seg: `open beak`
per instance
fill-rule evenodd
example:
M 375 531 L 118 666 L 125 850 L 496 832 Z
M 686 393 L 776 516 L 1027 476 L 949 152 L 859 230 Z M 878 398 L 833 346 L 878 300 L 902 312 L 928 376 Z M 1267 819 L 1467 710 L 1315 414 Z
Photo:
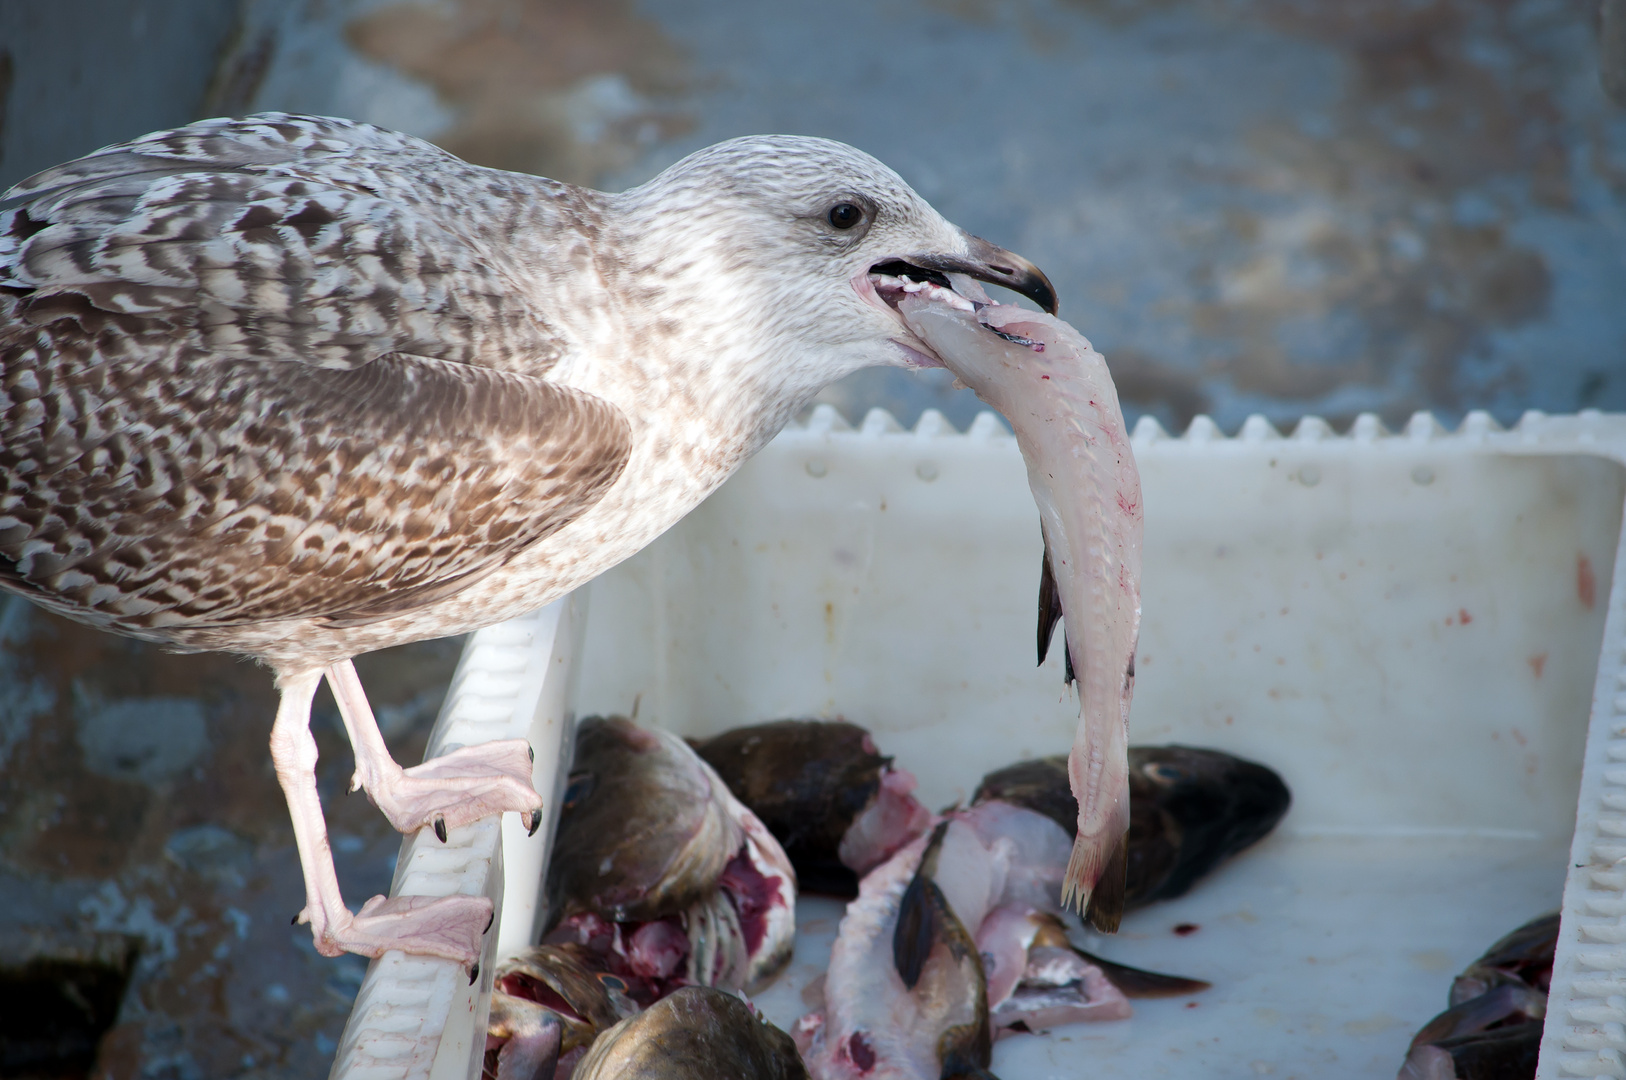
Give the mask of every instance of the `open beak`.
M 890 273 L 910 276 L 905 266 L 942 274 L 963 274 L 976 280 L 1010 289 L 1030 299 L 1049 314 L 1056 315 L 1058 306 L 1055 289 L 1045 274 L 1030 261 L 978 237 L 967 235 L 968 253 L 961 255 L 926 254 L 906 257 L 874 268 L 874 272 Z

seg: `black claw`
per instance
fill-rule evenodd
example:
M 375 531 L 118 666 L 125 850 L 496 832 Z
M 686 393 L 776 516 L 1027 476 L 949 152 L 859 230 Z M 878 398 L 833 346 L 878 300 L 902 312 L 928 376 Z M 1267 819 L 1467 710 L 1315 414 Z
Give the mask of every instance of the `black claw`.
M 495 913 L 494 908 L 490 916 L 488 916 L 488 921 L 487 925 L 483 931 L 482 934 L 488 933 L 494 923 L 494 917 Z
M 443 816 L 437 815 L 433 826 L 435 834 L 439 840 L 443 844 L 447 842 L 447 831 Z
M 473 986 L 478 979 L 480 972 L 480 965 L 476 962 L 470 971 L 469 985 Z
M 530 760 L 534 764 L 535 759 L 535 755 L 534 748 L 527 744 L 527 748 Z
M 531 812 L 531 821 L 528 830 L 528 836 L 534 836 L 539 829 L 542 819 L 542 807 L 538 807 Z
M 298 926 L 300 918 L 300 913 L 296 913 L 291 920 L 290 925 L 293 926 Z

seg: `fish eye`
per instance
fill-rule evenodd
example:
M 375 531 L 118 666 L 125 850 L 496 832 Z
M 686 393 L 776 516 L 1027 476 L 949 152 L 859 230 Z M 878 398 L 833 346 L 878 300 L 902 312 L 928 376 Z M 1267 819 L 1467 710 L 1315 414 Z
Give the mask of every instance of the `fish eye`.
M 562 799 L 562 810 L 567 811 L 572 809 L 578 804 L 588 798 L 596 787 L 596 777 L 592 774 L 585 771 L 570 775 L 567 782 L 567 787 Z
M 862 221 L 864 216 L 862 209 L 854 203 L 845 201 L 835 205 L 829 210 L 827 218 L 831 226 L 839 230 L 851 229 Z

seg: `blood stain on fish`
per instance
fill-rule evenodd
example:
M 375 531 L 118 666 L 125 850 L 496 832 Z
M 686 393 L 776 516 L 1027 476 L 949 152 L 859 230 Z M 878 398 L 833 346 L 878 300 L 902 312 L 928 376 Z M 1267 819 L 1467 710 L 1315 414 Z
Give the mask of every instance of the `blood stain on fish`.
M 1173 933 L 1179 936 L 1188 936 L 1197 932 L 1200 928 L 1200 924 L 1190 923 L 1181 923 L 1173 927 Z
M 875 1052 L 862 1032 L 854 1032 L 849 1039 L 848 1048 L 848 1055 L 855 1065 L 862 1071 L 867 1072 L 874 1068 L 876 1061 Z
M 1547 652 L 1531 655 L 1527 660 L 1535 678 L 1541 678 L 1548 658 Z

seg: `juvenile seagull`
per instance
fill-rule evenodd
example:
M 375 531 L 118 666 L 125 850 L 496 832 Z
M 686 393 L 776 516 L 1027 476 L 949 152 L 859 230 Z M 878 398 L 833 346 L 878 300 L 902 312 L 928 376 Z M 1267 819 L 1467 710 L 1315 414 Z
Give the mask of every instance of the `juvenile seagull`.
M 270 114 L 201 122 L 108 148 L 22 181 L 0 204 L 0 585 L 67 617 L 178 650 L 239 652 L 272 667 L 281 695 L 270 748 L 291 812 L 307 890 L 304 920 L 324 955 L 402 950 L 474 963 L 492 908 L 484 897 L 374 897 L 353 915 L 340 896 L 316 787 L 309 707 L 321 677 L 329 679 L 356 755 L 355 781 L 401 831 L 444 830 L 508 810 L 541 820 L 527 746 L 519 739 L 467 748 L 403 771 L 389 756 L 352 665 L 353 655 L 502 622 L 551 601 L 633 554 L 691 510 L 831 381 L 868 365 L 931 366 L 932 351 L 903 325 L 893 305 L 907 292 L 963 303 L 968 277 L 1009 287 L 1054 311 L 1053 287 L 1032 264 L 952 226 L 882 163 L 842 143 L 788 135 L 736 139 L 693 154 L 643 186 L 617 195 L 470 165 L 416 138 L 340 119 Z

